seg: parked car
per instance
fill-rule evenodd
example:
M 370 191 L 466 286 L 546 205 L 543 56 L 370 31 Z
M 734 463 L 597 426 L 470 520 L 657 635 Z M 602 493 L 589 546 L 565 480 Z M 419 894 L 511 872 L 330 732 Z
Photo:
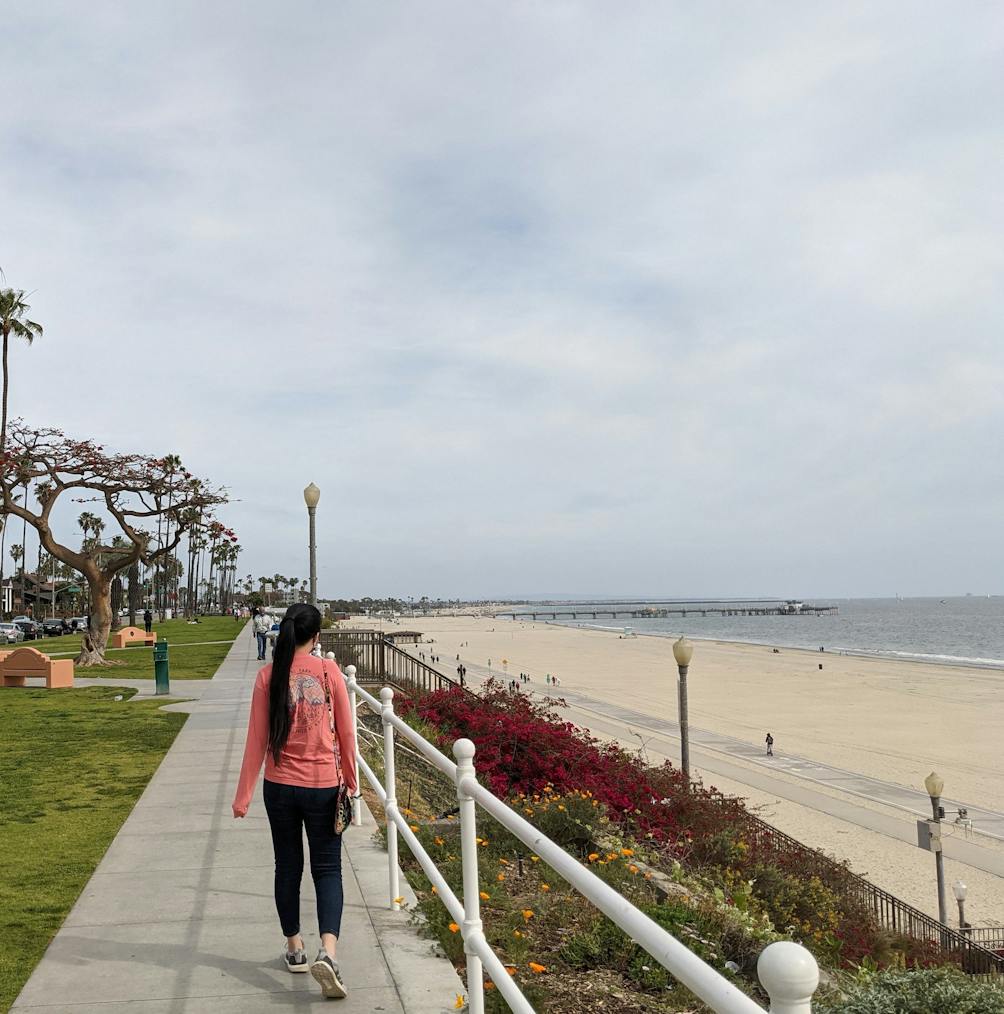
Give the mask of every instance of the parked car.
M 24 638 L 24 634 L 18 625 L 12 622 L 0 623 L 0 640 L 4 640 L 8 644 L 21 642 Z
M 81 632 L 87 629 L 88 625 L 88 617 L 84 616 L 85 617 L 71 617 L 68 621 L 69 626 L 71 631 L 76 632 Z
M 12 618 L 11 622 L 15 623 L 19 623 L 25 621 L 31 621 L 31 617 L 24 615 L 19 615 Z
M 42 628 L 44 636 L 49 637 L 62 635 L 69 632 L 70 628 L 64 619 L 58 617 L 46 619 L 42 621 Z
M 34 621 L 26 618 L 27 619 L 16 619 L 11 622 L 22 630 L 23 640 L 32 640 L 37 639 L 42 636 L 41 626 Z

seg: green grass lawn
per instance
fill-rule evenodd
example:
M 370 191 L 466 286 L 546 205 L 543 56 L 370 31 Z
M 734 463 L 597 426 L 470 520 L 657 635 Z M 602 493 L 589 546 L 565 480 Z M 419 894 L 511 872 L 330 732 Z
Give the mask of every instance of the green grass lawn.
M 198 624 L 189 624 L 183 619 L 170 620 L 162 623 L 154 623 L 154 630 L 158 636 L 158 640 L 167 640 L 170 645 L 198 642 L 222 640 L 233 640 L 238 632 L 244 627 L 244 622 L 236 622 L 230 617 L 203 617 Z M 47 654 L 58 655 L 75 654 L 79 651 L 81 636 L 75 633 L 57 637 L 53 637 L 32 641 L 20 642 L 27 646 L 34 647 Z M 143 628 L 141 617 L 138 627 Z M 125 650 L 143 650 L 130 648 Z
M 131 691 L 125 690 L 126 701 L 113 701 L 122 688 L 104 686 L 63 690 L 0 689 L 0 854 L 5 858 L 0 867 L 0 1012 L 8 1009 L 64 919 L 186 719 L 185 715 L 157 711 L 164 701 L 128 702 Z
M 199 624 L 189 624 L 184 620 L 173 620 L 153 624 L 159 640 L 167 640 L 169 647 L 170 678 L 175 679 L 208 679 L 213 676 L 229 650 L 233 640 L 246 627 L 243 622 L 238 623 L 229 617 L 204 617 Z M 108 649 L 107 658 L 123 664 L 104 668 L 76 669 L 77 676 L 140 679 L 153 678 L 153 648 L 146 646 L 136 646 L 123 649 Z M 80 635 L 73 634 L 22 643 L 55 657 L 66 657 L 74 655 L 79 651 Z

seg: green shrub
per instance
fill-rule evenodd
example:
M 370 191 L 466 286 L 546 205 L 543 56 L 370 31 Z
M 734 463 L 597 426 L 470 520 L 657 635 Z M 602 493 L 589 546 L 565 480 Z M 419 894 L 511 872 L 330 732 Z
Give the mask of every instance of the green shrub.
M 833 1003 L 814 1005 L 820 1014 L 1004 1014 L 1004 990 L 997 984 L 976 981 L 953 969 L 939 968 L 918 970 L 862 973 L 860 980 L 847 990 L 845 999 Z
M 615 969 L 641 989 L 649 991 L 665 990 L 674 986 L 674 979 L 659 962 L 608 919 L 599 917 L 583 930 L 571 936 L 559 952 L 561 957 L 570 967 L 586 970 L 603 967 Z M 639 906 L 646 915 L 704 960 L 724 973 L 725 961 L 732 958 L 726 947 L 726 937 L 730 943 L 736 934 L 726 918 L 702 905 L 692 906 L 681 900 L 672 899 L 659 903 Z

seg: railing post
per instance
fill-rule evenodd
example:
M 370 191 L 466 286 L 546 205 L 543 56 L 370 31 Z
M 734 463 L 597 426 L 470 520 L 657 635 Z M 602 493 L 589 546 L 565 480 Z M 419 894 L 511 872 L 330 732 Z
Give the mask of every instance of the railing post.
M 356 795 L 352 797 L 352 824 L 360 827 L 362 823 L 361 812 L 361 802 L 358 760 L 358 749 L 359 737 L 358 732 L 356 667 L 350 664 L 345 670 L 349 694 L 350 709 L 354 739 L 356 744 L 355 773 L 355 783 L 357 787 Z
M 395 911 L 401 910 L 398 900 L 400 894 L 398 855 L 398 829 L 391 815 L 397 813 L 394 743 L 394 730 L 390 720 L 393 713 L 393 690 L 389 687 L 384 687 L 379 691 L 382 704 L 381 717 L 383 726 L 384 750 L 384 786 L 387 798 L 385 803 L 389 873 L 390 908 Z
M 781 941 L 770 945 L 761 953 L 757 965 L 757 971 L 760 981 L 770 998 L 770 1014 L 811 1014 L 811 1000 L 819 982 L 819 972 L 816 960 L 808 950 L 800 945 L 789 941 Z
M 464 922 L 462 928 L 466 961 L 469 1014 L 484 1014 L 483 972 L 481 958 L 472 950 L 471 941 L 476 936 L 483 936 L 483 928 L 480 916 L 480 888 L 476 831 L 476 804 L 472 796 L 461 788 L 464 778 L 475 778 L 474 762 L 475 746 L 471 740 L 463 738 L 455 742 L 453 750 L 457 763 L 457 795 L 459 806 L 463 884 Z

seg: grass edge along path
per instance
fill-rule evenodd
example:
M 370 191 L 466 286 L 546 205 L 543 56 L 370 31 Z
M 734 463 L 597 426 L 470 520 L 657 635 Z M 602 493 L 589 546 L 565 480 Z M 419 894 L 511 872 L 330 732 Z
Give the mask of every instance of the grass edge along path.
M 0 691 L 0 797 L 4 814 L 0 827 L 0 852 L 6 859 L 0 867 L 0 1012 L 8 1010 L 66 917 L 185 722 L 187 715 L 159 711 L 165 700 L 130 701 L 134 691 L 113 686 L 94 686 L 85 688 L 50 690 L 8 688 Z

